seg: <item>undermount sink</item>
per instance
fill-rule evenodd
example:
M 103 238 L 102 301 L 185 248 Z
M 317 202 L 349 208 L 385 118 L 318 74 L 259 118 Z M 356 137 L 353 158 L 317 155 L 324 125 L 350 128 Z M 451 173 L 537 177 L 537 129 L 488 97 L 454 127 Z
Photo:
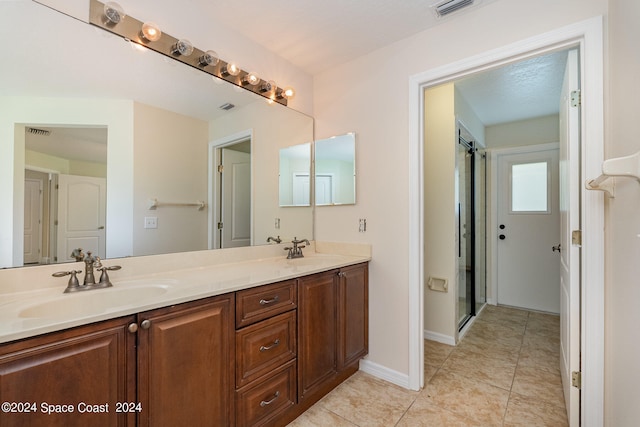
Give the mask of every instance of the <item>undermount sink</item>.
M 114 307 L 132 305 L 130 304 L 143 302 L 165 294 L 169 287 L 165 285 L 144 285 L 146 286 L 123 287 L 115 287 L 106 289 L 83 291 L 78 293 L 66 294 L 58 298 L 41 303 L 32 305 L 21 310 L 18 315 L 22 318 L 47 318 L 52 319 L 89 316 L 103 313 Z

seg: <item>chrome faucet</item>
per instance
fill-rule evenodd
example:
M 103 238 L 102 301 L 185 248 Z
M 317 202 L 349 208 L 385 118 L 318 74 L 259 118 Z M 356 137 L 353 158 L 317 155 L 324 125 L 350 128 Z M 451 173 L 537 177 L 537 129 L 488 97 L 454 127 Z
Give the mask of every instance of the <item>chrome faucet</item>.
M 292 240 L 293 247 L 286 247 L 283 249 L 288 251 L 287 259 L 291 259 L 300 258 L 304 257 L 302 250 L 305 246 L 300 243 L 306 243 L 306 245 L 310 245 L 310 243 L 307 239 L 297 240 L 297 237 L 294 237 L 294 240 Z
M 59 277 L 70 276 L 67 287 L 64 292 L 65 293 L 112 287 L 107 271 L 113 271 L 121 269 L 119 265 L 107 267 L 102 265 L 100 257 L 92 255 L 92 252 L 88 251 L 86 257 L 79 260 L 85 262 L 85 278 L 81 286 L 76 274 L 83 272 L 80 270 L 75 270 L 56 272 L 51 275 L 55 277 Z M 94 269 L 102 273 L 97 284 L 95 280 Z M 77 259 L 82 254 L 81 249 L 78 249 L 71 255 Z
M 282 240 L 279 235 L 275 238 L 270 236 L 267 238 L 267 243 L 271 242 L 272 241 L 278 244 L 279 244 L 283 241 Z

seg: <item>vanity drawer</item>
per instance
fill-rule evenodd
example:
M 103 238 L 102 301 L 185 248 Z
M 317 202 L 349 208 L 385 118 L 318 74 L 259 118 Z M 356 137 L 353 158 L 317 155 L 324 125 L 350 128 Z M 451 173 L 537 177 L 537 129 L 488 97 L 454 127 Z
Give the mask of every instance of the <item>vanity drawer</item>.
M 238 427 L 249 426 L 260 426 L 268 424 L 279 417 L 286 411 L 296 404 L 296 361 L 292 360 L 277 370 L 273 375 L 237 391 L 236 398 L 236 422 Z
M 296 280 L 286 281 L 251 289 L 236 292 L 236 327 L 239 328 L 252 324 L 278 314 L 288 311 L 297 307 L 297 292 Z
M 296 357 L 296 311 L 291 311 L 236 331 L 236 387 L 239 388 L 275 369 L 286 362 Z

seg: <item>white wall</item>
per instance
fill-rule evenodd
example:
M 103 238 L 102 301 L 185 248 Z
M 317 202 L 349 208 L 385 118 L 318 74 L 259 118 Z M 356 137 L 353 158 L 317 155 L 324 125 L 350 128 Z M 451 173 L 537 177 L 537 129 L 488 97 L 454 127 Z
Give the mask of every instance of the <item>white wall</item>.
M 640 369 L 637 364 L 640 359 L 640 342 L 638 338 L 640 285 L 640 185 L 632 179 L 616 179 L 615 199 L 608 201 L 608 215 L 605 234 L 607 241 L 605 305 L 605 417 L 607 426 L 616 427 L 636 426 L 640 417 L 640 402 L 637 389 L 640 382 Z M 636 0 L 610 0 L 609 33 L 609 73 L 606 79 L 608 86 L 605 159 L 633 154 L 640 150 L 640 140 L 636 137 L 640 111 L 640 87 L 637 80 L 640 73 L 640 51 L 637 44 L 640 39 L 640 3 Z
M 314 113 L 316 120 L 316 133 L 319 137 L 353 131 L 358 134 L 357 156 L 358 170 L 357 182 L 358 202 L 355 206 L 316 210 L 316 238 L 320 240 L 366 242 L 373 245 L 373 259 L 370 270 L 370 361 L 396 372 L 400 376 L 408 374 L 408 315 L 397 316 L 408 312 L 408 267 L 409 233 L 416 231 L 408 229 L 409 207 L 409 159 L 416 154 L 409 152 L 409 103 L 408 82 L 410 76 L 506 45 L 513 42 L 592 17 L 607 14 L 607 0 L 500 0 L 445 22 L 433 28 L 315 76 L 314 89 Z M 367 233 L 357 233 L 358 218 L 368 218 Z
M 207 209 L 199 210 L 194 207 L 159 207 L 155 210 L 148 210 L 148 199 L 157 198 L 159 202 L 173 202 L 194 203 L 199 200 L 206 201 L 208 188 L 207 184 L 208 122 L 139 103 L 134 103 L 134 170 L 133 235 L 134 239 L 133 256 L 199 250 L 207 249 Z M 158 219 L 158 227 L 154 229 L 144 229 L 144 219 L 147 215 Z

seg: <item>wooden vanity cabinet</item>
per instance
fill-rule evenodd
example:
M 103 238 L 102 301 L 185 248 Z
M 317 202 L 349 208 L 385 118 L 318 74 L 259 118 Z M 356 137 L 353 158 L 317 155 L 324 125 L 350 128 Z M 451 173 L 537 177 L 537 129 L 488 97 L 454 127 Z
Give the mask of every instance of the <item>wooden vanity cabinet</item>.
M 295 412 L 297 401 L 297 321 L 297 308 L 298 296 L 296 279 L 282 282 L 236 292 L 236 378 L 236 423 L 237 427 L 280 425 L 280 420 Z
M 299 403 L 303 411 L 359 369 L 359 360 L 368 353 L 368 263 L 363 263 L 331 271 L 299 278 L 299 290 L 298 327 L 299 341 L 298 364 L 298 383 Z
M 138 397 L 143 409 L 138 415 L 138 426 L 176 426 L 188 423 L 213 427 L 233 425 L 234 412 L 233 386 L 235 367 L 235 355 L 233 341 L 235 331 L 234 322 L 234 293 L 219 296 L 138 314 Z
M 135 380 L 136 362 L 135 335 L 128 331 L 129 324 L 135 323 L 134 315 L 0 345 L 0 402 L 8 402 L 13 405 L 16 412 L 0 411 L 0 427 L 20 426 L 77 427 L 92 426 L 135 426 L 136 412 L 117 412 L 116 403 L 136 402 L 136 387 Z M 97 412 L 86 413 L 89 409 Z

